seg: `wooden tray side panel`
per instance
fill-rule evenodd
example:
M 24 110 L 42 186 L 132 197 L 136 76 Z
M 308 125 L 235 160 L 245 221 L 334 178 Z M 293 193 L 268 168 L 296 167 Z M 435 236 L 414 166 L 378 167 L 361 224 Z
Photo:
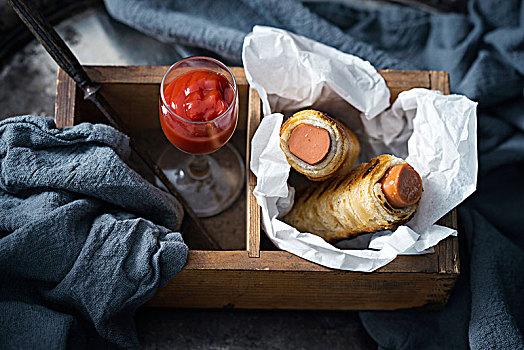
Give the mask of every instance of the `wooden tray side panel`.
M 260 214 L 260 208 L 253 194 L 254 189 L 256 185 L 256 178 L 250 169 L 249 164 L 251 157 L 251 141 L 256 130 L 260 122 L 261 116 L 261 103 L 260 98 L 256 90 L 249 88 L 249 95 L 247 125 L 246 161 L 247 208 L 247 243 L 248 255 L 252 258 L 258 258 L 260 255 L 260 233 L 261 229 Z
M 75 82 L 59 67 L 57 77 L 57 84 L 55 102 L 55 123 L 58 128 L 61 128 L 74 125 L 74 117 L 76 102 L 77 87 Z
M 347 273 L 339 271 L 319 272 L 251 271 L 242 271 L 228 270 L 224 271 L 210 270 L 200 271 L 184 270 L 172 279 L 172 288 L 164 288 L 159 290 L 156 295 L 147 305 L 152 306 L 173 307 L 210 308 L 222 307 L 228 308 L 293 309 L 372 310 L 393 310 L 431 305 L 436 306 L 444 305 L 455 280 L 449 276 L 440 274 L 412 273 L 371 274 L 367 273 Z
M 308 261 L 288 252 L 276 250 L 277 251 L 261 251 L 259 257 L 255 259 L 251 258 L 247 252 L 243 251 L 220 251 L 198 250 L 190 250 L 189 252 L 185 270 L 231 270 L 254 271 L 260 270 L 271 271 L 309 272 L 314 271 L 323 272 L 338 271 L 350 275 L 354 272 L 335 270 Z M 438 259 L 434 259 L 433 254 L 426 254 L 421 256 L 413 255 L 407 255 L 398 260 L 396 259 L 391 263 L 373 272 L 374 274 L 409 273 L 419 272 L 424 273 L 438 273 Z
M 425 88 L 429 89 L 431 87 L 431 83 L 430 76 L 428 71 L 416 71 L 394 70 L 378 70 L 379 74 L 381 74 L 385 80 L 386 84 L 390 91 L 391 96 L 390 99 L 390 103 L 393 103 L 401 92 L 415 88 Z
M 452 236 L 440 242 L 435 248 L 439 262 L 439 273 L 448 275 L 452 278 L 457 278 L 460 273 L 460 265 L 459 254 L 458 237 L 454 237 Z M 450 94 L 449 79 L 449 73 L 442 71 L 430 71 L 429 73 L 432 90 L 437 90 L 446 95 Z M 456 229 L 458 228 L 457 208 L 455 208 L 438 221 L 437 224 Z
M 231 252 L 189 251 L 187 266 L 148 302 L 147 306 L 211 308 L 223 307 L 250 308 L 361 310 L 391 310 L 432 305 L 433 309 L 445 305 L 457 275 L 437 272 L 438 262 L 434 254 L 419 256 L 400 256 L 391 263 L 372 273 L 362 273 L 334 270 L 309 262 L 290 253 L 279 251 L 260 251 L 260 258 L 251 258 L 244 252 Z
M 94 82 L 101 83 L 123 83 L 127 84 L 131 83 L 146 84 L 160 84 L 164 75 L 170 66 L 83 66 L 88 75 Z M 244 72 L 243 67 L 229 67 L 235 78 L 238 85 L 248 85 Z

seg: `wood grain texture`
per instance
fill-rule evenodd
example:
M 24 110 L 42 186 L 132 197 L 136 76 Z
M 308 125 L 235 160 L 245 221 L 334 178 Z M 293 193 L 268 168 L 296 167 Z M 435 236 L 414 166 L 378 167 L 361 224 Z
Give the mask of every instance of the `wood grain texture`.
M 429 73 L 431 85 L 431 89 L 440 91 L 445 95 L 449 94 L 450 92 L 449 79 L 449 75 L 447 72 L 441 71 L 430 71 Z
M 132 83 L 143 84 L 160 84 L 164 75 L 170 66 L 83 66 L 88 75 L 94 82 L 101 83 L 117 83 L 128 84 Z M 248 84 L 242 67 L 229 67 L 235 78 L 238 85 L 246 85 Z
M 166 307 L 216 308 L 305 309 L 364 310 L 392 310 L 424 306 L 430 304 L 442 306 L 446 301 L 454 282 L 453 278 L 444 274 L 422 273 L 394 273 L 384 274 L 331 271 L 314 271 L 300 272 L 261 270 L 253 271 L 231 270 L 212 270 L 198 271 L 185 269 L 170 281 L 167 286 L 159 290 L 147 305 Z
M 407 89 L 418 86 L 430 86 L 430 80 L 428 71 L 412 70 L 391 70 L 387 69 L 385 70 L 378 70 L 379 74 L 384 78 L 388 87 L 407 88 Z
M 425 88 L 429 89 L 431 87 L 431 83 L 430 76 L 428 71 L 417 71 L 395 70 L 378 70 L 379 74 L 381 74 L 385 80 L 386 84 L 390 91 L 391 96 L 390 99 L 390 103 L 393 103 L 401 92 L 404 91 L 419 87 L 420 88 Z
M 254 271 L 258 270 L 275 271 L 302 272 L 312 271 L 323 272 L 338 271 L 316 264 L 310 262 L 286 251 L 260 251 L 259 258 L 254 259 L 249 256 L 248 252 L 240 250 L 236 251 L 220 251 L 198 250 L 189 250 L 188 257 L 186 265 L 184 269 L 191 270 L 231 270 Z M 427 273 L 439 273 L 439 267 L 436 253 L 419 256 L 411 255 L 399 256 L 389 264 L 373 272 L 374 274 L 389 273 L 424 272 Z M 347 271 L 339 271 L 345 274 L 350 278 L 353 272 Z
M 57 128 L 61 128 L 74 125 L 74 116 L 76 101 L 76 95 L 77 91 L 76 84 L 60 67 L 58 67 L 56 92 L 55 103 L 55 118 L 54 118 Z
M 435 249 L 438 256 L 439 268 L 439 273 L 457 277 L 460 272 L 460 266 L 458 241 L 458 237 L 454 237 L 452 236 L 440 242 Z M 431 89 L 440 91 L 445 95 L 450 94 L 449 79 L 449 73 L 442 71 L 430 71 L 429 74 Z M 438 221 L 437 224 L 456 229 L 458 228 L 457 208 L 455 208 Z
M 247 217 L 247 248 L 249 257 L 256 258 L 260 257 L 260 209 L 253 194 L 254 189 L 256 185 L 256 178 L 250 169 L 248 165 L 250 161 L 251 153 L 251 141 L 256 130 L 260 122 L 261 116 L 261 103 L 260 98 L 256 90 L 250 88 L 249 91 L 248 113 L 247 120 L 246 166 L 246 185 L 247 189 L 246 193 L 247 197 L 247 209 L 246 213 Z

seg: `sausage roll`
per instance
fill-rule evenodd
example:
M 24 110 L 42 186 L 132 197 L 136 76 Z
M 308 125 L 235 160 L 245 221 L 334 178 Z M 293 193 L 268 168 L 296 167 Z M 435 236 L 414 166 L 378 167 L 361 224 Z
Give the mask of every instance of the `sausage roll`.
M 321 112 L 314 110 L 304 110 L 296 113 L 283 124 L 280 131 L 280 145 L 290 165 L 296 170 L 314 181 L 322 181 L 333 176 L 342 176 L 348 174 L 358 157 L 360 150 L 360 145 L 354 133 L 341 123 Z
M 410 220 L 417 208 L 419 200 L 422 194 L 422 181 L 418 173 L 402 159 L 389 155 L 380 155 L 369 162 L 361 164 L 352 170 L 348 176 L 337 178 L 307 187 L 296 200 L 292 210 L 282 219 L 302 232 L 309 232 L 322 237 L 329 242 L 333 242 L 365 232 L 372 232 L 383 229 L 391 229 Z

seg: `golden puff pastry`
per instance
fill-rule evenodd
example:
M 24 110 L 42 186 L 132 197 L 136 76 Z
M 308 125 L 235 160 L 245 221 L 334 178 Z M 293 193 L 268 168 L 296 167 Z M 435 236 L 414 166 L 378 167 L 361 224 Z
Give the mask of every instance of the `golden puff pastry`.
M 297 199 L 292 209 L 283 219 L 287 223 L 293 226 L 300 231 L 312 233 L 322 237 L 329 242 L 333 242 L 365 232 L 372 232 L 383 229 L 391 229 L 408 221 L 414 214 L 418 206 L 418 202 L 422 193 L 422 181 L 416 171 L 403 160 L 391 155 L 381 155 L 366 163 L 362 164 L 353 169 L 348 176 L 336 178 L 325 182 L 308 187 Z
M 322 181 L 335 176 L 343 176 L 348 174 L 358 157 L 360 150 L 360 144 L 354 133 L 344 125 L 325 114 L 315 110 L 309 109 L 297 112 L 284 123 L 280 130 L 280 147 L 285 154 L 289 164 L 296 170 L 314 181 Z

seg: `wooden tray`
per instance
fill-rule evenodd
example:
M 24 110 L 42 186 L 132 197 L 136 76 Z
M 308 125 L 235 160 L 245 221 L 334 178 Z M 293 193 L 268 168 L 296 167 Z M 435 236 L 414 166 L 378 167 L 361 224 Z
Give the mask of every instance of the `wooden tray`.
M 257 179 L 246 167 L 246 194 L 224 213 L 204 221 L 222 247 L 222 250 L 211 250 L 192 227 L 185 228 L 184 239 L 191 248 L 186 267 L 155 295 L 147 305 L 173 307 L 222 308 L 334 309 L 343 310 L 388 310 L 427 306 L 439 309 L 446 303 L 459 273 L 458 241 L 456 237 L 447 238 L 437 245 L 434 253 L 420 256 L 399 256 L 394 261 L 372 273 L 349 272 L 329 269 L 276 249 L 260 231 L 260 210 L 252 194 Z M 90 66 L 85 69 L 93 81 L 102 85 L 102 92 L 111 105 L 123 118 L 137 140 L 148 146 L 153 157 L 158 156 L 161 148 L 168 144 L 160 129 L 158 118 L 159 84 L 168 66 Z M 85 100 L 73 82 L 61 69 L 58 73 L 55 113 L 57 127 L 71 126 L 84 122 L 104 122 L 99 112 Z M 249 87 L 242 68 L 232 68 L 239 87 L 240 99 L 240 113 L 238 127 L 231 141 L 241 152 L 249 165 L 249 144 L 261 118 L 261 104 L 257 92 Z M 422 87 L 449 93 L 448 73 L 432 71 L 399 71 L 385 70 L 380 72 L 390 89 L 392 102 L 401 91 L 416 87 Z M 457 228 L 456 209 L 437 222 L 442 225 Z M 147 178 L 153 178 L 137 164 L 135 168 Z

